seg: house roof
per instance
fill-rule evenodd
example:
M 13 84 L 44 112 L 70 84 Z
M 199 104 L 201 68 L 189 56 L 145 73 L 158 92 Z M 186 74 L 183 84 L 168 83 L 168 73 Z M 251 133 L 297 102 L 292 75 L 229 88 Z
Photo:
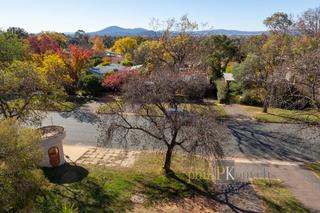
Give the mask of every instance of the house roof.
M 95 74 L 100 76 L 104 76 L 106 74 L 104 73 L 109 73 L 114 71 L 115 70 L 121 70 L 125 68 L 126 67 L 120 64 L 111 64 L 107 66 L 98 66 L 94 67 L 89 70 L 90 73 Z
M 234 81 L 235 80 L 232 73 L 223 73 L 223 78 L 224 76 L 225 81 Z

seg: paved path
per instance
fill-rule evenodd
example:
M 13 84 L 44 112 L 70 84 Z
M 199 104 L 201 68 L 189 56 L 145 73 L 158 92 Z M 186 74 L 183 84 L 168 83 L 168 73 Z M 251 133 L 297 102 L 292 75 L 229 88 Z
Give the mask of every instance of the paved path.
M 133 166 L 137 156 L 141 153 L 137 151 L 129 151 L 121 149 L 117 149 L 97 148 L 90 148 L 78 159 L 77 159 L 76 163 L 85 164 L 104 166 L 119 167 L 129 167 Z
M 90 149 L 94 148 L 96 147 L 90 146 L 82 146 L 76 145 L 78 146 L 73 145 L 69 145 L 65 144 L 63 146 L 64 155 L 65 155 L 67 159 L 66 160 L 70 162 L 75 162 L 82 156 Z
M 129 151 L 121 149 L 116 149 L 100 148 L 89 146 L 84 146 L 64 145 L 63 149 L 68 162 L 71 162 L 81 164 L 97 165 L 101 166 L 124 167 L 132 167 L 137 157 L 141 153 L 138 151 Z

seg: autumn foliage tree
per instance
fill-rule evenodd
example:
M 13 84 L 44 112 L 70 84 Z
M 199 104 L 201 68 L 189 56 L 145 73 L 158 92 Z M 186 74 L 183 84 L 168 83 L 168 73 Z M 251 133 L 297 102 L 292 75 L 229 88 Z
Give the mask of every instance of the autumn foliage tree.
M 122 38 L 118 40 L 117 40 L 111 49 L 117 53 L 118 54 L 132 54 L 134 50 L 137 46 L 137 40 L 131 37 L 124 37 L 126 38 Z
M 26 39 L 29 49 L 32 53 L 39 54 L 43 54 L 47 52 L 57 53 L 61 53 L 62 51 L 62 49 L 59 44 L 58 41 L 51 37 L 45 34 L 41 34 L 37 35 L 31 36 Z
M 72 79 L 74 83 L 74 87 L 77 88 L 79 87 L 80 80 L 81 78 L 85 73 L 90 61 L 91 54 L 89 50 L 85 48 L 80 47 L 76 45 L 70 45 L 68 49 L 69 49 L 69 58 L 68 63 L 70 67 L 70 76 Z
M 102 53 L 103 53 L 104 49 L 105 49 L 103 40 L 100 36 L 96 36 L 92 38 L 92 42 L 93 44 L 92 48 L 93 52 L 97 54 Z

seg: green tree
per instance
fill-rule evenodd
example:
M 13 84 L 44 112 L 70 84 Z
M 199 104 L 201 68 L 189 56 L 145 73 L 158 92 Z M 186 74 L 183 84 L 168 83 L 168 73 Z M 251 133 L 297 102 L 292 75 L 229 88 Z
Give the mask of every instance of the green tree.
M 17 35 L 9 33 L 0 32 L 0 68 L 3 67 L 7 66 L 15 60 L 23 59 L 26 55 L 26 48 L 23 43 L 18 37 Z
M 26 32 L 23 28 L 15 27 L 10 27 L 7 29 L 7 33 L 9 33 L 17 35 L 18 38 L 20 39 L 24 39 L 28 37 L 28 32 Z
M 238 39 L 230 38 L 224 35 L 213 35 L 203 40 L 201 44 L 203 52 L 203 57 L 206 64 L 211 68 L 212 74 L 213 79 L 221 78 L 223 73 L 225 72 L 228 65 L 232 60 L 238 60 L 240 56 L 240 40 Z
M 31 63 L 27 62 L 15 61 L 8 67 L 6 69 L 0 70 L 0 113 L 3 118 L 14 118 L 18 120 L 25 121 L 36 122 L 40 120 L 42 114 L 39 110 L 45 110 L 55 102 L 59 100 L 64 94 L 63 90 L 56 82 L 48 80 L 47 76 Z
M 263 112 L 267 112 L 268 108 L 272 102 L 274 90 L 279 80 L 277 77 L 277 72 L 280 67 L 288 60 L 293 57 L 292 47 L 292 36 L 285 34 L 275 34 L 270 35 L 257 52 L 249 54 L 246 58 L 235 71 L 236 75 L 236 79 L 242 86 L 243 90 L 250 89 L 259 89 L 264 102 L 263 106 Z
M 37 131 L 30 129 L 20 127 L 14 119 L 8 119 L 6 120 L 0 120 L 0 195 L 1 193 L 0 200 L 1 211 L 6 212 L 33 212 L 35 207 L 34 202 L 42 187 L 46 187 L 47 183 L 44 177 L 41 170 L 39 170 L 37 164 L 42 160 L 42 156 L 39 150 L 40 135 Z
M 288 32 L 293 24 L 293 22 L 288 14 L 281 12 L 276 12 L 278 13 L 274 13 L 272 16 L 268 17 L 264 20 L 264 24 L 273 32 Z
M 102 88 L 100 79 L 97 75 L 89 74 L 91 75 L 86 75 L 81 78 L 80 81 L 80 88 L 86 92 L 87 94 L 96 96 L 97 95 L 101 92 Z

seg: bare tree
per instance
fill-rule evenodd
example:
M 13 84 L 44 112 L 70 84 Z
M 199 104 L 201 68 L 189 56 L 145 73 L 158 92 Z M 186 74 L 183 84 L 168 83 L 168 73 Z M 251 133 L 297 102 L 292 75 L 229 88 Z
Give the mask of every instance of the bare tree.
M 171 161 L 174 150 L 179 150 L 191 153 L 221 157 L 223 154 L 221 143 L 225 137 L 224 125 L 217 118 L 217 114 L 213 108 L 206 106 L 202 110 L 192 109 L 186 111 L 182 108 L 185 98 L 182 93 L 188 86 L 188 78 L 184 74 L 167 71 L 155 72 L 151 75 L 132 79 L 125 85 L 124 92 L 123 103 L 112 107 L 112 119 L 106 119 L 102 121 L 101 126 L 102 132 L 101 137 L 103 144 L 110 143 L 118 138 L 119 143 L 124 143 L 133 140 L 130 133 L 140 134 L 144 143 L 152 143 L 159 144 L 165 148 L 165 161 L 163 167 L 166 173 L 171 172 Z M 193 79 L 194 82 L 199 82 L 208 81 L 205 77 L 198 75 L 198 79 Z M 127 113 L 128 105 L 135 114 Z M 199 83 L 199 87 L 203 87 L 204 83 Z M 152 140 L 147 139 L 152 138 Z
M 192 37 L 192 32 L 198 28 L 198 24 L 190 20 L 187 15 L 183 15 L 179 20 L 174 19 L 170 19 L 161 23 L 159 20 L 154 19 L 152 24 L 154 29 L 158 31 L 162 32 L 159 40 L 159 44 L 157 49 L 153 53 L 154 64 L 157 64 L 170 70 L 174 72 L 178 72 L 193 67 L 201 65 L 200 62 L 200 55 L 198 51 L 199 39 L 193 36 Z
M 290 77 L 289 80 L 290 84 L 294 85 L 298 89 L 299 93 L 292 94 L 292 96 L 299 98 L 304 101 L 310 106 L 315 109 L 320 110 L 320 49 L 318 49 L 305 54 L 304 55 L 288 65 Z
M 296 28 L 301 32 L 310 35 L 315 36 L 319 36 L 320 34 L 320 7 L 318 7 L 314 9 L 310 9 L 304 12 L 303 14 L 298 20 L 296 24 Z

